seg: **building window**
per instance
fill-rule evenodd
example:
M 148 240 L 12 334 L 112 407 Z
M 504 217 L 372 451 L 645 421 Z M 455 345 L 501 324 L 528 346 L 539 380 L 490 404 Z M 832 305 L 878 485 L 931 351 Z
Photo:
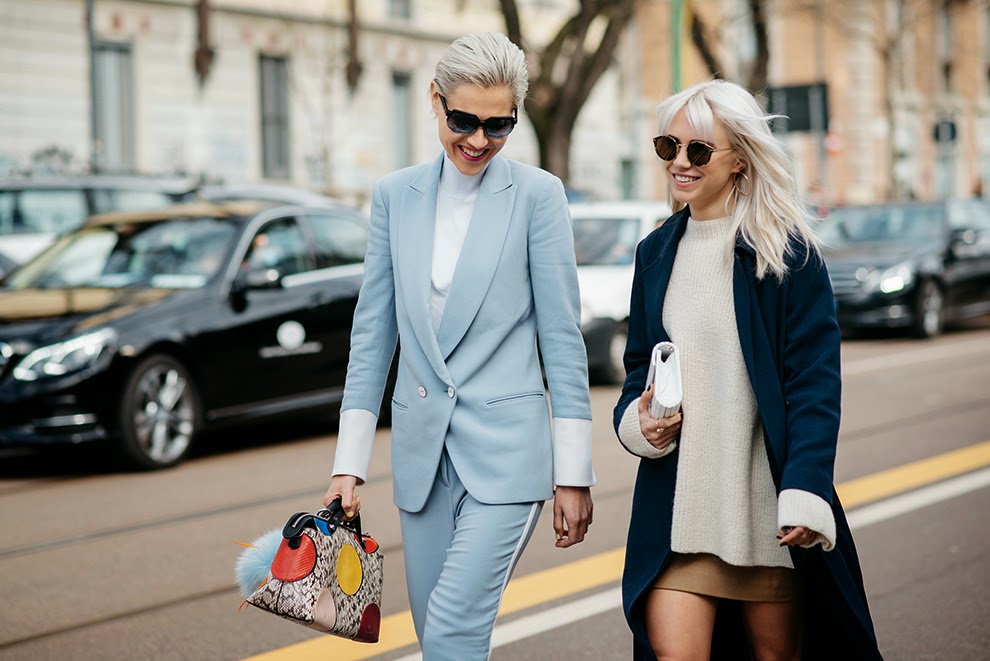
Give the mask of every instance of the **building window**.
M 96 151 L 94 162 L 99 170 L 122 171 L 134 170 L 135 165 L 133 73 L 131 48 L 127 45 L 103 43 L 97 43 L 94 50 L 94 102 Z
M 635 179 L 636 175 L 636 164 L 634 160 L 630 158 L 623 158 L 620 162 L 620 181 L 621 195 L 622 199 L 628 200 L 636 198 L 636 183 Z
M 942 84 L 942 92 L 951 93 L 953 85 L 952 36 L 952 24 L 949 6 L 942 6 L 937 15 L 936 56 L 939 69 L 938 74 Z
M 388 15 L 396 18 L 407 19 L 411 18 L 411 0 L 388 0 Z
M 393 145 L 396 157 L 395 166 L 401 168 L 412 164 L 412 113 L 411 78 L 409 74 L 400 72 L 393 72 L 392 79 L 392 112 L 394 131 Z
M 260 60 L 261 126 L 262 140 L 262 170 L 264 178 L 289 179 L 291 174 L 290 165 L 289 102 L 288 63 L 286 57 L 274 57 L 261 55 Z

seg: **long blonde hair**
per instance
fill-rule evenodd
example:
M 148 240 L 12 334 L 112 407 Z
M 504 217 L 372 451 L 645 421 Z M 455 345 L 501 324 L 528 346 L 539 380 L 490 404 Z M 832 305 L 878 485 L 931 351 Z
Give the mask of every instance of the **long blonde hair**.
M 793 162 L 770 129 L 770 121 L 778 116 L 765 114 L 750 92 L 735 83 L 716 79 L 698 84 L 666 99 L 657 108 L 660 135 L 666 134 L 675 116 L 682 110 L 689 125 L 705 139 L 714 143 L 714 121 L 718 120 L 725 129 L 731 147 L 744 167 L 742 171 L 748 182 L 740 174 L 726 202 L 726 212 L 733 217 L 733 235 L 738 234 L 757 254 L 757 277 L 763 279 L 769 272 L 779 279 L 787 273 L 786 257 L 793 251 L 792 237 L 804 245 L 806 257 L 818 253 L 819 242 L 809 224 L 810 214 L 798 195 Z M 677 211 L 684 206 L 673 198 L 672 191 L 668 189 L 668 199 L 673 210 Z

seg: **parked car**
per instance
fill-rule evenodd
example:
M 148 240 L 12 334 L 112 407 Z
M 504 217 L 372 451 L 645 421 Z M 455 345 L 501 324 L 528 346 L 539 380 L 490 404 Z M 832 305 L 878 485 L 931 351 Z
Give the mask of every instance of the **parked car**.
M 817 227 L 817 233 L 827 246 L 823 253 L 831 278 L 839 324 L 845 330 L 868 328 L 906 328 L 919 337 L 938 336 L 946 323 L 990 312 L 990 205 L 978 199 L 953 199 L 934 202 L 891 203 L 833 208 Z
M 160 468 L 179 463 L 204 428 L 290 413 L 327 411 L 341 401 L 352 318 L 362 278 L 367 239 L 366 217 L 348 208 L 307 207 L 240 202 L 216 203 L 198 202 L 157 211 L 119 213 L 95 216 L 16 271 L 0 287 L 0 444 L 110 442 L 133 467 Z
M 581 298 L 582 329 L 588 354 L 589 374 L 594 383 L 621 383 L 625 376 L 623 357 L 626 343 L 635 251 L 638 243 L 664 221 L 672 213 L 666 203 L 647 201 L 573 203 L 570 207 L 574 234 Z
M 198 184 L 194 179 L 96 175 L 49 176 L 0 179 L 0 253 L 17 263 L 25 262 L 52 243 L 58 235 L 80 226 L 88 216 L 113 211 L 138 211 L 160 209 L 190 199 Z

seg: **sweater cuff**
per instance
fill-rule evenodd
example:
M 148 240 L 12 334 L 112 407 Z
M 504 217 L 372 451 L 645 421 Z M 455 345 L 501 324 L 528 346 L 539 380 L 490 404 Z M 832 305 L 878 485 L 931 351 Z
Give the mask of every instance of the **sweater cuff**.
M 830 551 L 834 548 L 836 537 L 836 526 L 834 516 L 830 505 L 823 499 L 812 493 L 797 489 L 785 489 L 780 493 L 778 501 L 778 527 L 782 528 L 786 526 L 794 527 L 801 526 L 818 533 L 817 538 L 805 547 L 811 547 L 821 542 L 824 551 Z
M 646 459 L 657 459 L 670 455 L 678 444 L 674 441 L 662 449 L 658 449 L 648 441 L 642 433 L 639 421 L 638 400 L 633 400 L 623 414 L 618 427 L 618 437 L 624 448 L 632 454 Z
M 553 419 L 553 464 L 554 486 L 590 487 L 596 483 L 592 462 L 592 421 L 588 419 L 554 418 Z
M 332 475 L 352 475 L 358 478 L 359 484 L 366 481 L 370 463 L 378 417 L 370 411 L 363 409 L 349 409 L 341 412 L 339 421 L 338 438 Z

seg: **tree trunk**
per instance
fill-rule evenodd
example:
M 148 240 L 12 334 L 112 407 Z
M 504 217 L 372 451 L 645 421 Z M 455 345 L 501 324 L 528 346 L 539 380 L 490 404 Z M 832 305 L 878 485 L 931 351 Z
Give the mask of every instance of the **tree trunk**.
M 559 177 L 567 184 L 570 178 L 569 158 L 572 132 L 579 113 L 595 85 L 611 64 L 622 33 L 634 12 L 635 0 L 580 0 L 577 11 L 560 28 L 554 37 L 538 51 L 527 47 L 523 38 L 518 8 L 515 0 L 500 0 L 507 34 L 514 43 L 525 51 L 531 67 L 529 96 L 525 102 L 525 109 L 533 127 L 539 148 L 541 166 Z M 593 21 L 605 20 L 605 28 L 597 47 L 585 43 Z
M 537 135 L 540 152 L 540 167 L 555 174 L 566 184 L 570 178 L 570 165 L 569 160 L 573 126 L 565 126 L 561 123 L 552 125 L 550 130 Z

